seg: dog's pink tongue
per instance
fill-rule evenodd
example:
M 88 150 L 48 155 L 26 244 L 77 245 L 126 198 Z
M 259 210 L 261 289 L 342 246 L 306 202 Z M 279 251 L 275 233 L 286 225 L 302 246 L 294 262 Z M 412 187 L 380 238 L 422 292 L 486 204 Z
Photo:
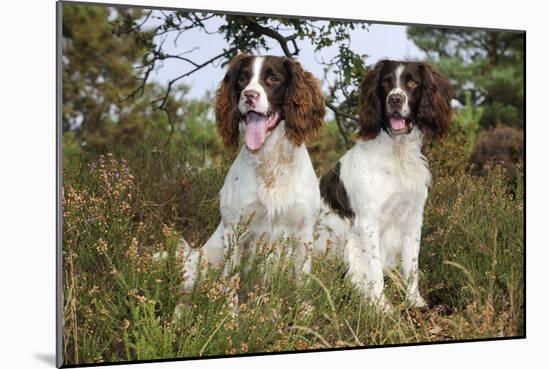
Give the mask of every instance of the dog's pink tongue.
M 257 150 L 261 147 L 265 140 L 268 129 L 268 118 L 253 112 L 247 113 L 246 120 L 245 143 L 250 150 Z
M 393 130 L 400 130 L 404 128 L 405 128 L 406 123 L 404 118 L 400 116 L 395 116 L 390 118 L 390 124 Z

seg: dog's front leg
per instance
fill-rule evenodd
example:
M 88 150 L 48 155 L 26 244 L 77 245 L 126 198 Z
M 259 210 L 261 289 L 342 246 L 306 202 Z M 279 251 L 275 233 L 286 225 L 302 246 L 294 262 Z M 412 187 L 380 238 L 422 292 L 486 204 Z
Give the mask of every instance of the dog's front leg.
M 384 286 L 383 271 L 383 267 L 380 250 L 380 230 L 376 223 L 363 219 L 359 219 L 356 224 L 358 237 L 350 239 L 346 248 L 346 257 L 350 270 L 352 281 L 358 285 L 367 297 L 383 311 L 387 311 L 391 309 L 390 305 L 387 302 L 383 292 Z
M 305 273 L 311 273 L 311 254 L 310 250 L 313 244 L 313 233 L 312 226 L 307 227 L 297 234 L 297 245 L 296 256 L 294 260 L 294 269 L 296 274 Z
M 422 297 L 419 291 L 419 255 L 421 234 L 422 218 L 422 212 L 420 209 L 415 218 L 411 219 L 410 223 L 404 234 L 403 241 L 401 272 L 406 283 L 406 299 L 412 306 L 421 308 L 427 305 L 425 301 Z
M 294 264 L 294 271 L 296 275 L 311 272 L 311 256 L 314 238 L 313 233 L 315 222 L 315 217 L 319 210 L 310 206 L 309 204 L 304 204 L 300 203 L 295 205 L 290 213 L 286 217 L 285 222 L 282 223 L 285 228 L 283 232 L 292 238 L 296 243 L 294 250 L 293 260 Z
M 233 268 L 238 266 L 240 262 L 242 249 L 241 240 L 237 239 L 237 236 L 233 229 L 230 226 L 225 228 L 223 235 L 223 258 L 225 263 L 224 268 L 224 275 L 228 276 L 232 273 Z

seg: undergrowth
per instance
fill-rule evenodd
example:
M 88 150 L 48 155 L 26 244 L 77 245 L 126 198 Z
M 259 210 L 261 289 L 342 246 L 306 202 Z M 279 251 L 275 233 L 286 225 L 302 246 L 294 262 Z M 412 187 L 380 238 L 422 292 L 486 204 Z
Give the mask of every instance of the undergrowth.
M 181 267 L 176 251 L 181 236 L 197 246 L 205 241 L 219 222 L 217 195 L 232 156 L 208 162 L 198 152 L 190 152 L 183 143 L 163 145 L 146 143 L 129 151 L 84 158 L 80 152 L 63 160 L 63 348 L 65 364 L 91 363 L 340 347 L 454 340 L 524 335 L 524 263 L 524 194 L 522 169 L 512 183 L 505 169 L 494 165 L 482 176 L 468 175 L 466 154 L 461 154 L 463 135 L 426 149 L 435 176 L 425 211 L 420 260 L 421 292 L 431 307 L 425 311 L 407 309 L 403 301 L 403 287 L 396 272 L 387 277 L 387 295 L 394 308 L 394 312 L 382 314 L 367 303 L 346 275 L 342 261 L 329 255 L 314 257 L 311 274 L 296 278 L 292 272 L 291 256 L 272 257 L 274 248 L 292 248 L 292 242 L 283 239 L 275 245 L 262 243 L 257 254 L 237 266 L 228 275 L 221 273 L 223 265 L 208 270 L 190 295 L 181 296 L 179 286 L 182 280 Z M 324 161 L 323 144 L 318 142 L 312 155 L 314 163 Z M 152 254 L 159 251 L 167 251 L 168 258 L 154 262 Z

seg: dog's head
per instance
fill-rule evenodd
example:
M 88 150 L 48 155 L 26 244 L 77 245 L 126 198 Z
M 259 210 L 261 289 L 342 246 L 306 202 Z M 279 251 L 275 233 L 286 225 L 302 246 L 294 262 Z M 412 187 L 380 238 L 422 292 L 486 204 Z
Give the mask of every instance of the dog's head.
M 318 81 L 296 61 L 285 57 L 267 56 L 254 56 L 239 54 L 229 64 L 227 72 L 216 93 L 215 106 L 216 125 L 224 143 L 228 146 L 234 148 L 238 146 L 239 132 L 239 124 L 244 125 L 244 141 L 249 150 L 254 151 L 260 149 L 272 130 L 284 119 L 285 125 L 285 135 L 298 146 L 315 134 L 322 124 L 325 112 L 324 102 Z
M 443 76 L 432 66 L 423 62 L 401 62 L 386 60 L 378 62 L 364 79 L 359 88 L 359 136 L 364 139 L 373 139 L 383 130 L 394 136 L 410 133 L 413 129 L 418 128 L 428 137 L 441 137 L 445 135 L 450 124 L 451 116 L 451 90 L 447 79 Z

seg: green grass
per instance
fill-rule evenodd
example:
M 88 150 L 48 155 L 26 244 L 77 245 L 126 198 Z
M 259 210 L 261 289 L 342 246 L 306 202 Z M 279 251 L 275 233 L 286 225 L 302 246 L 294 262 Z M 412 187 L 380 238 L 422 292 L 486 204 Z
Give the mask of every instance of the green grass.
M 523 287 L 524 220 L 522 176 L 512 183 L 499 166 L 487 171 L 486 177 L 466 175 L 464 155 L 449 155 L 449 151 L 462 149 L 460 143 L 450 141 L 426 150 L 435 176 L 425 212 L 420 260 L 422 294 L 431 306 L 427 311 L 409 310 L 403 302 L 403 287 L 396 272 L 387 277 L 386 292 L 395 309 L 392 313 L 382 314 L 367 303 L 345 275 L 345 267 L 340 260 L 328 255 L 314 258 L 311 275 L 296 279 L 292 273 L 291 257 L 270 257 L 275 247 L 292 249 L 292 242 L 282 239 L 278 245 L 262 244 L 257 255 L 235 267 L 230 275 L 222 276 L 221 266 L 207 271 L 190 295 L 180 296 L 181 262 L 175 252 L 181 235 L 200 246 L 219 222 L 217 197 L 231 156 L 207 164 L 200 152 L 193 152 L 181 145 L 154 146 L 145 142 L 143 147 L 94 158 L 76 155 L 65 158 L 63 177 L 63 337 L 64 363 L 70 364 L 231 354 L 453 340 L 523 335 L 524 312 Z M 152 253 L 167 250 L 170 257 L 160 262 L 153 261 Z M 323 156 L 326 152 L 318 142 L 315 149 Z M 314 162 L 322 161 L 313 153 Z

